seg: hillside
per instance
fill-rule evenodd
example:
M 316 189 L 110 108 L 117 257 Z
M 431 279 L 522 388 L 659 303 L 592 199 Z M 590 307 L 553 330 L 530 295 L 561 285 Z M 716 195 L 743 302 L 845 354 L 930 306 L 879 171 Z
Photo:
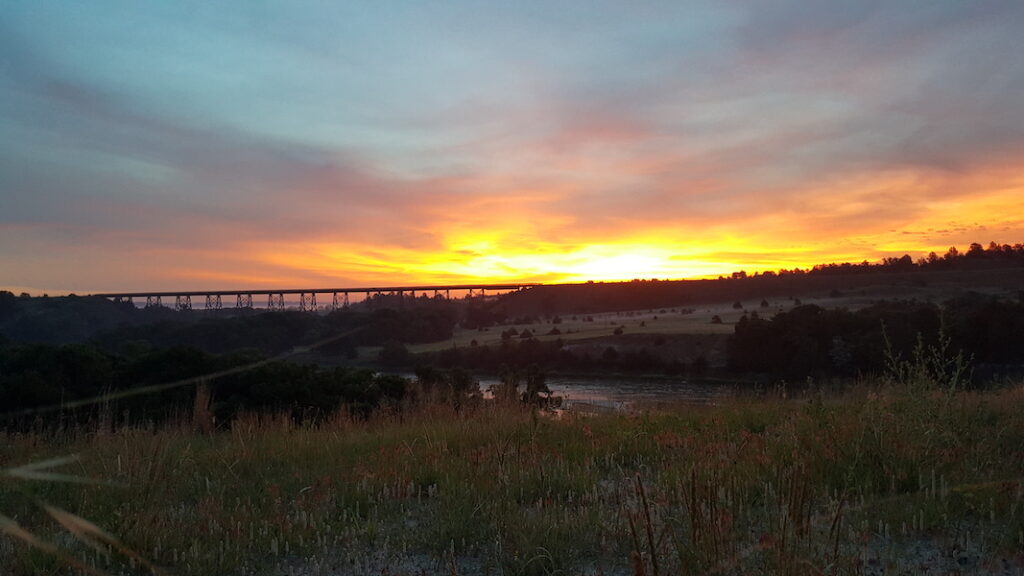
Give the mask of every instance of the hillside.
M 1024 265 L 999 264 L 949 270 L 916 269 L 907 271 L 875 270 L 864 272 L 839 272 L 827 274 L 768 275 L 702 280 L 636 280 L 628 282 L 541 286 L 510 294 L 501 300 L 498 306 L 509 316 L 595 313 L 683 306 L 704 306 L 738 301 L 756 304 L 762 300 L 823 298 L 849 296 L 874 299 L 913 298 L 928 300 L 944 300 L 972 291 L 1017 297 L 1024 289 Z

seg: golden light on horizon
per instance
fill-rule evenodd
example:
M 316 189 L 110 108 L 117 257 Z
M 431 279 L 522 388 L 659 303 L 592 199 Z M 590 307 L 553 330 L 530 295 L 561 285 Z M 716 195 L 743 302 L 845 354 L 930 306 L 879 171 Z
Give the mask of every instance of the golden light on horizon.
M 971 242 L 1019 243 L 1024 229 L 1024 178 L 1014 162 L 1004 161 L 965 171 L 906 170 L 866 173 L 817 182 L 791 192 L 789 204 L 753 199 L 728 208 L 736 213 L 692 215 L 685 219 L 656 211 L 589 221 L 590 212 L 576 210 L 565 190 L 555 188 L 549 195 L 560 203 L 545 202 L 543 190 L 535 186 L 524 198 L 477 200 L 466 210 L 432 204 L 426 209 L 416 205 L 394 219 L 397 227 L 377 232 L 373 223 L 356 231 L 293 233 L 285 240 L 270 236 L 255 241 L 244 236 L 191 252 L 169 245 L 136 254 L 137 289 L 184 289 L 319 286 L 350 286 L 525 282 L 564 282 L 697 279 L 727 276 L 741 269 L 749 274 L 841 262 L 875 262 L 908 254 L 917 259 L 932 251 L 942 255 L 953 245 L 964 251 Z M 18 291 L 61 293 L 59 288 L 28 286 Z M 133 285 L 125 283 L 106 289 L 114 292 Z M 403 225 L 409 217 L 417 221 L 414 229 Z M 64 292 L 87 292 L 79 287 Z
M 423 227 L 433 241 L 424 247 L 376 246 L 326 240 L 260 247 L 255 260 L 273 265 L 288 275 L 303 276 L 322 283 L 336 277 L 352 284 L 396 284 L 525 281 L 550 282 L 625 281 L 636 279 L 689 279 L 712 278 L 742 270 L 749 273 L 811 267 L 817 264 L 870 261 L 909 253 L 916 259 L 932 251 L 942 254 L 953 244 L 963 250 L 972 241 L 987 243 L 989 229 L 1020 230 L 1023 222 L 1015 209 L 1024 197 L 1024 179 L 1010 163 L 999 163 L 986 170 L 955 175 L 905 171 L 870 175 L 822 184 L 798 193 L 807 199 L 805 211 L 766 210 L 734 219 L 648 224 L 641 235 L 628 228 L 595 231 L 541 205 L 516 201 L 508 215 L 498 210 L 472 213 L 463 218 L 449 214 L 446 220 Z M 944 186 L 970 192 L 949 198 L 936 197 L 933 191 Z M 889 207 L 879 203 L 883 198 L 893 198 Z

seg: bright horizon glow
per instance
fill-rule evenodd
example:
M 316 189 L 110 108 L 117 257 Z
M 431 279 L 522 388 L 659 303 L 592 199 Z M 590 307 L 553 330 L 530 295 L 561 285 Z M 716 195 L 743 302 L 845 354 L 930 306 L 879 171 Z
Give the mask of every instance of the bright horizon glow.
M 202 270 L 176 270 L 180 277 L 195 280 L 156 288 L 141 286 L 125 289 L 84 291 L 68 290 L 49 290 L 26 286 L 0 285 L 0 290 L 37 296 L 45 294 L 53 296 L 107 292 L 186 291 L 263 289 L 308 287 L 312 288 L 434 285 L 526 283 L 561 284 L 596 282 L 626 282 L 638 279 L 667 281 L 716 279 L 740 271 L 750 274 L 797 269 L 809 270 L 815 265 L 847 262 L 857 264 L 863 262 L 878 263 L 881 259 L 851 257 L 808 262 L 784 259 L 768 255 L 760 262 L 762 266 L 751 266 L 736 262 L 683 261 L 663 250 L 641 248 L 635 252 L 628 246 L 588 246 L 575 253 L 552 256 L 516 255 L 481 257 L 467 261 L 442 259 L 418 265 L 393 266 L 385 262 L 363 261 L 359 263 L 347 262 L 347 269 L 364 270 L 368 272 L 364 277 L 378 280 L 342 284 L 332 283 L 323 276 L 318 280 L 283 280 L 279 278 L 251 279 L 247 276 L 212 273 Z M 942 256 L 950 247 L 936 246 L 926 250 L 891 251 L 890 256 L 909 254 L 916 260 L 931 251 Z M 331 258 L 325 253 L 322 259 L 308 262 L 295 261 L 288 264 L 299 269 L 316 270 Z M 953 246 L 962 252 L 967 251 L 967 245 Z
M 1024 243 L 1024 58 L 1024 2 L 823 3 L 810 1 L 725 3 L 707 0 L 656 3 L 525 2 L 511 3 L 322 3 L 297 7 L 274 2 L 223 6 L 193 0 L 131 4 L 102 0 L 83 5 L 41 0 L 6 6 L 0 28 L 0 289 L 39 294 L 262 288 L 700 278 L 925 254 L 978 243 Z

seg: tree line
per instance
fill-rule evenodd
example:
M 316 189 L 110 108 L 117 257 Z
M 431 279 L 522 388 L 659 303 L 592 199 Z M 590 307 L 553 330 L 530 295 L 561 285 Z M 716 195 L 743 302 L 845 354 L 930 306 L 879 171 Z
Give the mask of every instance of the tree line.
M 384 366 L 395 369 L 428 366 L 450 369 L 461 368 L 495 374 L 499 374 L 509 370 L 528 370 L 534 367 L 547 371 L 591 374 L 625 373 L 638 374 L 661 374 L 675 376 L 702 376 L 707 374 L 710 364 L 705 356 L 698 355 L 691 359 L 667 358 L 653 352 L 645 346 L 618 347 L 610 345 L 595 353 L 572 350 L 560 339 L 542 341 L 530 334 L 523 337 L 504 339 L 497 345 L 474 345 L 458 348 L 454 347 L 435 352 L 413 355 L 399 342 L 388 342 L 381 351 L 381 361 Z M 656 338 L 653 347 L 658 346 Z
M 248 309 L 212 311 L 176 311 L 164 307 L 136 308 L 130 304 L 89 297 L 33 298 L 14 296 L 11 292 L 0 292 L 0 338 L 20 342 L 59 344 L 88 343 L 105 350 L 127 352 L 142 349 L 186 346 L 213 353 L 226 353 L 242 349 L 252 349 L 268 354 L 276 354 L 297 346 L 307 346 L 341 332 L 359 329 L 353 337 L 332 344 L 331 351 L 350 356 L 358 345 L 379 345 L 390 340 L 412 343 L 430 342 L 450 338 L 458 319 L 456 304 L 444 302 L 400 309 L 387 308 L 371 310 L 367 308 L 338 310 L 325 314 L 314 314 L 295 311 L 272 312 Z
M 827 309 L 814 305 L 804 305 L 766 319 L 750 316 L 742 318 L 737 324 L 727 352 L 729 367 L 732 371 L 763 373 L 792 377 L 827 375 L 849 376 L 882 372 L 893 357 L 908 357 L 918 345 L 932 348 L 947 347 L 951 351 L 964 353 L 979 369 L 979 377 L 998 372 L 1000 367 L 1024 365 L 1024 346 L 1019 338 L 1024 332 L 1024 303 L 973 293 L 947 301 L 942 307 L 932 303 L 916 301 L 881 302 L 859 310 Z
M 974 242 L 964 252 L 952 247 L 941 255 L 933 253 L 916 259 L 907 254 L 874 262 L 819 264 L 811 267 L 749 273 L 741 270 L 717 279 L 687 280 L 636 279 L 629 282 L 595 282 L 571 285 L 541 286 L 511 294 L 501 301 L 500 306 L 508 316 L 532 315 L 573 314 L 697 305 L 703 303 L 822 294 L 883 284 L 925 286 L 932 282 L 942 282 L 961 274 L 985 278 L 988 270 L 997 277 L 1003 269 L 1024 269 L 1024 244 L 999 244 L 992 242 L 986 247 Z
M 193 348 L 175 347 L 132 354 L 111 353 L 89 345 L 8 344 L 0 348 L 0 404 L 5 415 L 25 413 L 18 417 L 0 421 L 0 425 L 23 425 L 37 420 L 34 409 L 48 409 L 38 417 L 52 423 L 55 418 L 74 424 L 105 419 L 112 424 L 159 422 L 189 414 L 194 400 L 194 385 L 190 384 L 55 412 L 49 409 L 124 392 L 196 378 L 255 363 L 264 358 L 258 353 L 211 354 Z M 399 404 L 409 395 L 410 382 L 403 378 L 363 369 L 332 368 L 276 361 L 208 381 L 213 397 L 211 409 L 220 422 L 229 422 L 240 412 L 287 412 L 297 419 L 324 417 L 343 407 L 356 414 L 366 414 L 385 404 Z
M 964 253 L 952 246 L 942 255 L 932 252 L 915 260 L 908 254 L 898 257 L 887 257 L 876 263 L 865 261 L 858 263 L 832 263 L 815 265 L 806 270 L 799 268 L 770 271 L 749 275 L 744 271 L 734 272 L 729 278 L 736 279 L 761 276 L 816 275 L 868 273 L 877 271 L 886 272 L 903 272 L 917 270 L 944 270 L 967 269 L 996 265 L 1009 266 L 1024 266 L 1024 244 L 999 244 L 993 241 L 986 248 L 979 243 L 972 243 Z

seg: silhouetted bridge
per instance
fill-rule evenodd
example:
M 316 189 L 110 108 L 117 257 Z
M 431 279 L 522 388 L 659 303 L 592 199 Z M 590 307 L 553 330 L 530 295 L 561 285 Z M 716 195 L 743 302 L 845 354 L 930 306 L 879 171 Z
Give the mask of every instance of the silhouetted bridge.
M 146 307 L 163 306 L 165 298 L 174 301 L 173 308 L 180 310 L 193 310 L 193 297 L 205 302 L 204 308 L 208 310 L 224 309 L 224 298 L 235 297 L 235 308 L 254 308 L 254 302 L 265 296 L 267 310 L 285 310 L 285 295 L 299 295 L 299 309 L 305 311 L 324 309 L 330 310 L 348 307 L 350 303 L 350 295 L 363 295 L 365 300 L 384 297 L 397 298 L 400 303 L 407 298 L 428 295 L 438 298 L 450 299 L 452 292 L 464 292 L 467 298 L 486 296 L 487 292 L 503 292 L 520 290 L 541 285 L 537 283 L 510 283 L 506 284 L 476 284 L 386 287 L 305 289 L 234 290 L 110 293 L 93 294 L 93 296 L 134 304 L 136 299 L 145 299 Z M 324 304 L 318 304 L 318 294 Z

